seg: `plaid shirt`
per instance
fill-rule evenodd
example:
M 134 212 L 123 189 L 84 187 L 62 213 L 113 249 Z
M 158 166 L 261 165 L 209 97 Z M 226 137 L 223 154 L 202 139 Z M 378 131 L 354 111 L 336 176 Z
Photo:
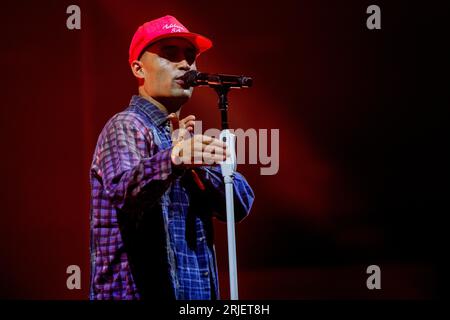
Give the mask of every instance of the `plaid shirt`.
M 172 148 L 170 128 L 167 115 L 147 100 L 138 96 L 133 96 L 128 108 L 110 119 L 100 134 L 91 166 L 91 246 L 91 276 L 90 299 L 142 299 L 146 298 L 199 299 L 219 299 L 219 293 L 212 224 L 212 215 L 225 222 L 226 215 L 224 185 L 219 166 L 195 168 L 206 189 L 202 191 L 196 186 L 189 171 L 173 167 L 170 156 Z M 236 221 L 240 221 L 249 213 L 254 197 L 253 192 L 243 176 L 236 172 L 234 180 L 235 213 Z

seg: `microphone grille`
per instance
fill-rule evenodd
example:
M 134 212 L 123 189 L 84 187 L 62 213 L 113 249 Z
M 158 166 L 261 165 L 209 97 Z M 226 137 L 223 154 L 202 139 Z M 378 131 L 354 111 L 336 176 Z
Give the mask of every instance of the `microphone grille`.
M 195 70 L 192 70 L 187 72 L 180 78 L 189 86 L 194 86 L 198 84 L 196 82 L 197 76 L 199 72 Z

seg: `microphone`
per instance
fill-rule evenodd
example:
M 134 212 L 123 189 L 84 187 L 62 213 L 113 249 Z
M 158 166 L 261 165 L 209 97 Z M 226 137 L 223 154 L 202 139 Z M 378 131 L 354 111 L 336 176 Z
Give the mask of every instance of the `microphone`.
M 204 73 L 193 70 L 187 72 L 182 76 L 176 79 L 182 80 L 187 87 L 191 87 L 207 85 L 212 87 L 225 86 L 231 88 L 247 88 L 252 86 L 253 79 L 250 77 L 221 74 L 214 74 Z

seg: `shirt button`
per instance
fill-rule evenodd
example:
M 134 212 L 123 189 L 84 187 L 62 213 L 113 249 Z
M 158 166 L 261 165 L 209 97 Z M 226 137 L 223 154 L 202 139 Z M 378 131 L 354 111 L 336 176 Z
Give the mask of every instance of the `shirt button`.
M 205 276 L 205 277 L 209 275 L 209 272 L 207 271 L 202 274 Z

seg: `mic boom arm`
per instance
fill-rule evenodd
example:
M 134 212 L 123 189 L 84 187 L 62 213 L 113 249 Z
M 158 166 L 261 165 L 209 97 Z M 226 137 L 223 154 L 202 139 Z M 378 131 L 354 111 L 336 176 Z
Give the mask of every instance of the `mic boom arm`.
M 204 73 L 192 70 L 185 73 L 180 79 L 184 81 L 187 85 L 193 87 L 206 85 L 211 87 L 224 86 L 230 88 L 247 88 L 252 86 L 253 81 L 251 77 L 231 75 L 221 74 L 214 74 Z

